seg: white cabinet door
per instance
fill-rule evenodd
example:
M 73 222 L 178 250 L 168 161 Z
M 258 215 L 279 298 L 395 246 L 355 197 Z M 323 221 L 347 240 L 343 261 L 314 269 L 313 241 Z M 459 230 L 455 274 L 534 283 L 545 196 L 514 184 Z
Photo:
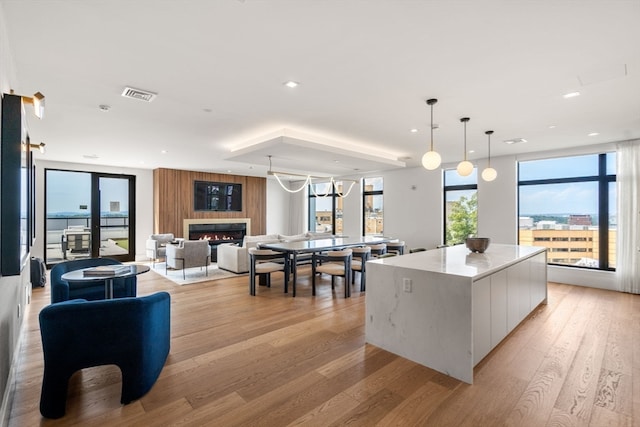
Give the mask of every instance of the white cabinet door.
M 508 333 L 507 324 L 507 270 L 502 270 L 490 276 L 491 278 L 491 348 L 493 348 L 501 342 L 505 338 Z
M 486 277 L 472 283 L 472 311 L 473 333 L 473 367 L 488 354 L 492 348 L 491 343 L 491 277 Z
M 531 259 L 531 293 L 530 310 L 532 310 L 547 298 L 547 273 L 546 254 L 542 253 L 537 255 Z

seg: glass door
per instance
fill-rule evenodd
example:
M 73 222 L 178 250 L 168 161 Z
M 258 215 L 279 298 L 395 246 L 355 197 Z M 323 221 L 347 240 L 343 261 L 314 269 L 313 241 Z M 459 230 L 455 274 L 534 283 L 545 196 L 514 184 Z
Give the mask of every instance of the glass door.
M 45 169 L 45 233 L 46 237 L 45 248 L 46 264 L 50 265 L 69 260 L 84 258 L 107 257 L 125 261 L 133 261 L 135 257 L 135 176 L 103 174 L 86 172 Z
M 45 258 L 47 265 L 53 264 L 68 260 L 90 257 L 92 252 L 91 225 L 91 195 L 92 181 L 90 173 L 55 170 L 45 170 L 45 177 Z
M 131 209 L 132 204 L 130 187 L 134 184 L 132 177 L 116 177 L 108 175 L 100 175 L 98 179 L 99 209 L 98 232 L 100 245 L 99 256 L 113 258 L 123 261 L 134 260 L 135 254 L 133 240 L 135 236 L 132 232 Z

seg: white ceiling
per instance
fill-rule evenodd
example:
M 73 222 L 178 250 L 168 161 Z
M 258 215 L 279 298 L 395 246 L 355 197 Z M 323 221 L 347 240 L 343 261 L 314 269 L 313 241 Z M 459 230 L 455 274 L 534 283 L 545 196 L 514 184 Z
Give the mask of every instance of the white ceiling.
M 459 161 L 463 153 L 462 116 L 468 116 L 467 137 L 470 160 L 486 158 L 487 140 L 484 131 L 492 128 L 492 156 L 504 155 L 640 138 L 640 0 L 516 1 L 258 0 L 91 0 L 0 0 L 17 77 L 9 83 L 16 93 L 27 96 L 39 91 L 46 95 L 45 119 L 28 118 L 32 142 L 46 142 L 45 159 L 154 169 L 161 167 L 264 176 L 268 168 L 268 155 L 273 155 L 273 169 L 332 174 L 348 174 L 418 165 L 429 144 L 429 110 L 425 99 L 439 98 L 434 108 L 435 148 L 447 163 Z M 120 97 L 125 85 L 158 93 L 151 103 Z M 525 137 L 527 143 L 507 145 L 502 140 Z M 290 79 L 301 83 L 295 90 L 282 85 Z M 579 90 L 581 96 L 564 100 L 563 94 Z M 99 105 L 110 105 L 108 113 L 100 110 Z

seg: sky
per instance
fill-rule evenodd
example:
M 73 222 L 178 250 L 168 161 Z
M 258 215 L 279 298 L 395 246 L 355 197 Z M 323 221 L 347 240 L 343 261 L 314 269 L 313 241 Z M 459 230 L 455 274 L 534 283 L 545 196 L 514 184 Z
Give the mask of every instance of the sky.
M 91 195 L 91 173 L 47 170 L 46 177 L 47 198 L 46 202 L 48 215 L 59 212 L 73 212 L 90 213 Z M 111 202 L 119 202 L 120 211 L 128 213 L 128 179 L 100 177 L 101 212 L 111 212 Z M 80 209 L 80 205 L 87 205 L 87 210 Z

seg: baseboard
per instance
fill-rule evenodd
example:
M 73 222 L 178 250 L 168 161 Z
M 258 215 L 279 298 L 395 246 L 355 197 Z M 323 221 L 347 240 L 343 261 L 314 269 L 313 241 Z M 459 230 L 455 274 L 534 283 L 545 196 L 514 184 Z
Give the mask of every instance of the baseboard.
M 11 408 L 14 400 L 16 387 L 16 369 L 18 357 L 20 353 L 22 338 L 22 329 L 21 331 L 14 352 L 5 389 L 3 394 L 2 405 L 0 408 L 0 427 L 8 427 Z

